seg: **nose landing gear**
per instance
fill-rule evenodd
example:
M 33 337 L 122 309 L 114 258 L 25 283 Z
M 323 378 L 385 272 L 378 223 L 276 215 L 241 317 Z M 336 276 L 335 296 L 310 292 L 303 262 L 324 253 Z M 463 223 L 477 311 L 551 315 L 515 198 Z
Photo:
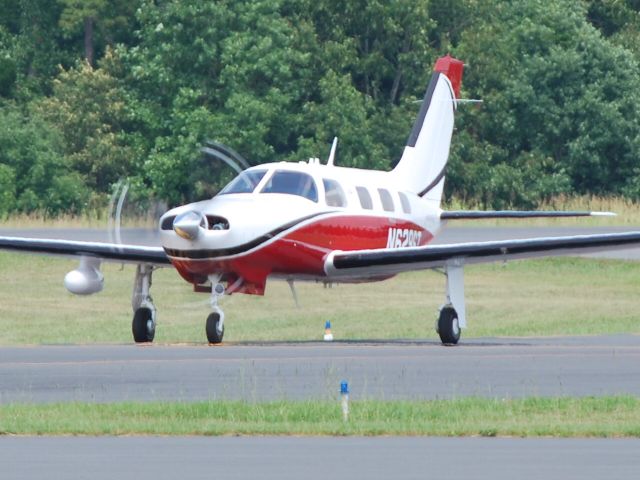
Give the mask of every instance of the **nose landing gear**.
M 224 295 L 225 289 L 223 285 L 219 281 L 219 276 L 214 277 L 210 277 L 212 286 L 211 299 L 211 305 L 213 312 L 207 317 L 206 324 L 206 332 L 207 338 L 210 344 L 217 344 L 221 343 L 224 335 L 224 313 L 218 305 L 218 300 Z

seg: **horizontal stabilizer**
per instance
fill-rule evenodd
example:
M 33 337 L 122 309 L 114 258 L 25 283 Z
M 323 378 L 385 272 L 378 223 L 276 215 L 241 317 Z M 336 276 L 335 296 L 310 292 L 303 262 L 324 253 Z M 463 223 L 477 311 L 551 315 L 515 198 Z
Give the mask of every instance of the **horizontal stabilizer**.
M 601 216 L 617 216 L 612 212 L 569 211 L 515 211 L 509 210 L 487 211 L 463 210 L 453 210 L 451 211 L 443 211 L 440 216 L 441 220 L 460 220 L 483 219 L 518 218 L 557 218 L 578 217 Z

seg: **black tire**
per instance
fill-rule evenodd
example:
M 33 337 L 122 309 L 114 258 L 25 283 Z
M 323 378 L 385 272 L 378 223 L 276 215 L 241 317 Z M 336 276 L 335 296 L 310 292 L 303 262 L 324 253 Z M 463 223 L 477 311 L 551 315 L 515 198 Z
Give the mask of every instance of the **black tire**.
M 224 325 L 221 332 L 218 331 L 218 327 L 220 320 L 220 313 L 216 312 L 212 312 L 207 318 L 206 323 L 206 333 L 209 344 L 217 344 L 221 343 L 224 335 Z
M 142 307 L 135 311 L 132 323 L 132 331 L 135 343 L 148 343 L 153 341 L 155 334 L 155 324 L 152 310 L 146 307 Z
M 437 330 L 441 340 L 444 345 L 453 345 L 457 344 L 460 338 L 461 331 L 459 325 L 457 313 L 453 307 L 449 306 L 446 306 L 441 309 L 440 314 L 438 319 Z

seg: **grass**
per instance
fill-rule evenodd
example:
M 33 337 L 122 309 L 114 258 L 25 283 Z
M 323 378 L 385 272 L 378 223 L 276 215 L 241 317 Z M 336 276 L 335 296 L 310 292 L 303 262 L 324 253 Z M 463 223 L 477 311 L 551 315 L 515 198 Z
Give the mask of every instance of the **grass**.
M 640 288 L 640 264 L 632 262 L 570 258 L 556 258 L 466 267 L 465 272 L 468 327 L 463 336 L 529 336 L 640 333 L 638 318 L 638 292 Z M 335 285 L 332 289 L 314 284 L 297 285 L 301 308 L 296 308 L 286 282 L 270 281 L 265 297 L 234 295 L 223 300 L 226 317 L 225 341 L 321 340 L 326 319 L 331 320 L 335 339 L 438 339 L 433 328 L 438 309 L 444 298 L 444 276 L 428 271 L 404 274 L 388 281 L 363 285 Z M 104 265 L 105 290 L 96 296 L 78 297 L 67 292 L 62 285 L 64 274 L 77 265 L 77 261 L 0 252 L 0 345 L 54 343 L 131 342 L 131 291 L 134 274 L 134 266 Z M 161 343 L 192 342 L 205 343 L 204 321 L 209 312 L 208 295 L 194 293 L 172 268 L 154 272 L 152 292 L 158 311 L 156 341 Z
M 14 214 L 0 220 L 0 228 L 16 228 L 23 229 L 36 228 L 40 229 L 49 228 L 87 228 L 106 229 L 109 222 L 109 212 L 107 207 L 103 209 L 92 210 L 84 214 L 79 215 L 63 214 L 55 217 L 41 212 Z M 147 216 L 135 215 L 124 213 L 121 218 L 121 224 L 122 228 L 142 227 L 149 228 L 157 228 L 158 223 L 158 219 L 151 216 Z
M 503 436 L 536 437 L 640 437 L 640 399 L 633 397 L 591 397 L 587 398 L 535 398 L 503 400 L 472 398 L 445 400 L 402 402 L 366 401 L 351 402 L 349 421 L 343 421 L 339 403 L 323 401 L 251 403 L 222 401 L 191 403 L 129 403 L 107 404 L 67 403 L 44 405 L 13 404 L 0 406 L 0 434 L 41 435 L 246 435 L 253 434 L 276 435 L 368 435 Z

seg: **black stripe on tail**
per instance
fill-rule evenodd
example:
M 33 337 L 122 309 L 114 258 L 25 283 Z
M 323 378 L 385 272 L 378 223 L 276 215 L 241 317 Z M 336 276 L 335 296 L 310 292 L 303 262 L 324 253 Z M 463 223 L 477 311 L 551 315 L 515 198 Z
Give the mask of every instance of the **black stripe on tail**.
M 420 110 L 409 137 L 407 141 L 407 146 L 415 147 L 419 135 L 421 131 L 427 113 L 431 103 L 432 97 L 437 85 L 439 78 L 441 74 L 438 72 L 434 72 L 432 76 L 423 100 L 421 106 Z

